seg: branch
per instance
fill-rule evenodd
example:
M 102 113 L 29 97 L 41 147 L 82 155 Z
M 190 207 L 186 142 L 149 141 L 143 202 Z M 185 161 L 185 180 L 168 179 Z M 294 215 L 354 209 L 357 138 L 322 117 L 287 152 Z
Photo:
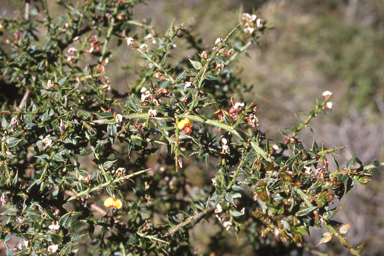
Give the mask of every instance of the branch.
M 166 237 L 172 236 L 173 235 L 178 231 L 189 224 L 193 223 L 194 224 L 196 223 L 207 214 L 214 210 L 212 209 L 205 210 L 195 215 L 188 218 L 184 221 L 177 225 L 173 227 L 172 227 L 170 231 L 163 235 L 163 238 Z

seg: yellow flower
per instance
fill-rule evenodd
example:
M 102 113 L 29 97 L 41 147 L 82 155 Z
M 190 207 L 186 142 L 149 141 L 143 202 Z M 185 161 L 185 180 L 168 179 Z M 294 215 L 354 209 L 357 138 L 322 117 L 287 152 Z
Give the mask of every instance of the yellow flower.
M 112 207 L 116 209 L 120 209 L 122 207 L 122 203 L 119 199 L 115 199 L 111 197 L 107 198 L 104 202 L 104 205 L 107 207 L 111 207 L 112 209 Z
M 182 120 L 177 124 L 178 129 L 183 130 L 183 131 L 185 134 L 192 133 L 192 127 L 193 125 L 191 121 L 187 118 L 186 118 Z
M 177 126 L 179 130 L 183 130 L 185 127 L 189 127 L 191 128 L 193 124 L 192 123 L 188 118 L 186 118 L 180 121 L 179 122 L 177 125 Z

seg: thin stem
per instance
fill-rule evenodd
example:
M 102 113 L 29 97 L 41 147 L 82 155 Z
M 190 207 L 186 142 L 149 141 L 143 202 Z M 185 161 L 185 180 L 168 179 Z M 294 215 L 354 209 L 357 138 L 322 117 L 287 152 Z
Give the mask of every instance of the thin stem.
M 77 194 L 67 199 L 67 202 L 74 200 L 79 197 L 81 196 L 85 196 L 91 193 L 92 192 L 111 185 L 119 182 L 123 180 L 130 179 L 130 178 L 146 172 L 152 169 L 145 169 L 129 175 L 123 176 L 114 180 L 109 181 L 92 188 L 88 188 L 88 189 Z

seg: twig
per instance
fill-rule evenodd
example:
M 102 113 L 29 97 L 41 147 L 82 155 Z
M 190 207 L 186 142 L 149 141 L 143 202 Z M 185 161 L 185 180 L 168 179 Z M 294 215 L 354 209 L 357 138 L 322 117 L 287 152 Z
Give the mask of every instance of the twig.
M 213 208 L 211 209 L 205 210 L 195 215 L 188 218 L 184 221 L 177 225 L 173 227 L 172 228 L 170 231 L 163 235 L 163 238 L 171 236 L 181 229 L 187 225 L 192 223 L 193 222 L 195 223 L 205 216 L 207 214 L 213 210 Z

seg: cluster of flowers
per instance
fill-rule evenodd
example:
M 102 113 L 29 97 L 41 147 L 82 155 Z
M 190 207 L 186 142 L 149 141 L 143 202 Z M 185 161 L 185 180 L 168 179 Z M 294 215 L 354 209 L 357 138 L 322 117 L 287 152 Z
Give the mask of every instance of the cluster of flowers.
M 227 113 L 227 111 L 226 110 L 220 109 L 213 113 L 213 114 L 217 115 L 220 120 L 224 120 L 224 116 L 228 116 L 230 121 L 231 120 L 238 120 L 238 119 L 240 115 L 245 109 L 245 104 L 241 102 L 234 102 L 233 96 L 232 98 L 231 96 L 231 100 L 232 106 Z M 256 113 L 258 109 L 258 105 L 255 105 L 247 115 L 246 119 L 249 125 L 253 127 L 259 126 L 258 125 L 258 118 L 256 117 Z
M 243 22 L 244 20 L 244 24 L 245 30 L 244 28 L 244 33 L 248 34 L 252 34 L 254 31 L 259 30 L 263 28 L 265 23 L 263 20 L 259 18 L 254 14 L 243 13 L 242 18 Z

